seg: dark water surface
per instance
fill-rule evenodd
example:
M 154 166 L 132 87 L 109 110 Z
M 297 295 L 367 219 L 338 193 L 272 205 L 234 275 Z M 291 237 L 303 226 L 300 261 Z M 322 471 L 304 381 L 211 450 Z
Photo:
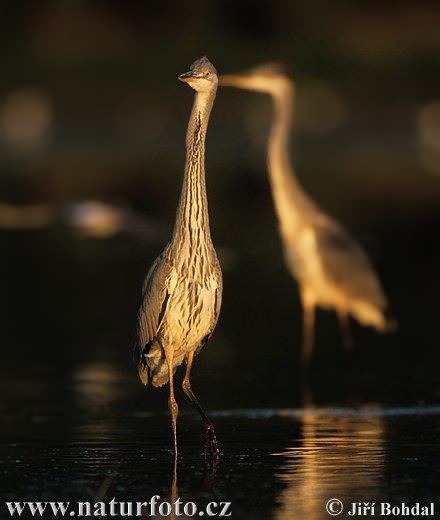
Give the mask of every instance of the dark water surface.
M 45 386 L 44 377 L 20 379 L 3 374 L 1 385 L 3 400 L 0 433 L 3 440 L 0 471 L 2 501 L 109 501 L 114 497 L 119 501 L 148 501 L 154 495 L 160 495 L 162 501 L 179 495 L 182 501 L 194 501 L 200 508 L 212 501 L 231 502 L 232 518 L 329 519 L 325 506 L 329 499 L 339 498 L 347 508 L 339 518 L 348 518 L 346 512 L 352 502 L 428 503 L 437 501 L 440 509 L 440 444 L 440 408 L 432 406 L 409 408 L 389 408 L 371 407 L 353 408 L 311 407 L 307 408 L 220 410 L 211 413 L 217 428 L 222 454 L 218 465 L 210 468 L 204 465 L 202 454 L 203 433 L 199 418 L 183 406 L 178 425 L 180 452 L 177 471 L 177 488 L 172 496 L 173 464 L 169 418 L 166 412 L 166 393 L 161 393 L 163 411 L 148 412 L 149 400 L 153 393 L 138 392 L 139 388 L 130 383 L 132 374 L 120 375 L 111 364 L 92 364 L 81 368 L 71 380 Z M 0 518 L 9 518 L 3 502 L 0 506 Z M 66 402 L 66 391 L 71 397 Z
M 273 271 L 267 271 L 259 251 L 236 245 L 237 266 L 225 268 L 225 291 L 221 318 L 213 338 L 196 359 L 192 374 L 193 389 L 214 421 L 222 453 L 218 466 L 206 467 L 202 457 L 203 431 L 201 422 L 179 387 L 182 369 L 177 372 L 176 395 L 180 408 L 178 431 L 180 453 L 175 487 L 170 420 L 167 409 L 168 387 L 143 389 L 131 360 L 135 315 L 143 275 L 162 245 L 140 245 L 123 237 L 106 242 L 80 240 L 62 228 L 42 233 L 0 233 L 2 288 L 0 307 L 2 318 L 2 343 L 0 351 L 0 519 L 9 517 L 4 501 L 149 501 L 155 494 L 166 500 L 180 496 L 182 501 L 193 501 L 200 509 L 212 501 L 231 502 L 232 517 L 248 519 L 327 519 L 326 501 L 336 497 L 346 506 L 339 518 L 347 518 L 351 502 L 435 502 L 440 515 L 440 420 L 438 376 L 438 326 L 422 308 L 414 310 L 422 287 L 419 280 L 406 276 L 404 286 L 396 277 L 392 299 L 398 308 L 399 332 L 388 337 L 354 326 L 355 347 L 351 364 L 344 357 L 335 317 L 328 313 L 317 313 L 317 343 L 307 387 L 301 388 L 298 367 L 301 327 L 301 315 L 296 290 L 280 259 Z M 435 304 L 436 288 L 426 283 L 426 298 Z

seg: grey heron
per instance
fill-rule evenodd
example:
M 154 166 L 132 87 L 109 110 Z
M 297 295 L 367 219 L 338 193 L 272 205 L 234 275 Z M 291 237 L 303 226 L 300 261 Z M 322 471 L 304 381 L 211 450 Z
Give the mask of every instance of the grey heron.
M 382 333 L 393 327 L 394 323 L 386 317 L 387 299 L 372 265 L 362 248 L 338 222 L 324 213 L 303 189 L 297 179 L 290 159 L 289 144 L 294 102 L 294 82 L 283 73 L 281 67 L 271 64 L 261 66 L 244 73 L 220 76 L 219 85 L 230 86 L 269 94 L 273 101 L 273 115 L 268 144 L 267 161 L 272 194 L 282 240 L 287 268 L 298 283 L 303 310 L 303 338 L 302 359 L 304 364 L 308 364 L 313 350 L 316 306 L 335 310 L 338 315 L 346 348 L 351 348 L 348 316 L 353 316 L 363 325 L 374 327 Z
M 188 84 L 196 91 L 186 137 L 186 161 L 180 199 L 177 210 L 175 225 L 169 242 L 150 268 L 143 286 L 141 302 L 137 314 L 135 352 L 140 378 L 145 386 L 150 382 L 157 388 L 169 382 L 169 408 L 171 416 L 175 456 L 177 456 L 177 437 L 176 430 L 178 407 L 174 393 L 173 377 L 177 368 L 186 360 L 186 370 L 182 385 L 183 391 L 195 405 L 205 424 L 205 453 L 218 454 L 219 450 L 213 425 L 204 412 L 191 387 L 190 376 L 194 357 L 209 340 L 219 317 L 222 295 L 222 273 L 212 241 L 210 231 L 205 179 L 205 140 L 208 122 L 216 93 L 218 81 L 216 70 L 207 58 L 203 57 L 192 64 L 189 72 L 180 75 L 178 79 Z

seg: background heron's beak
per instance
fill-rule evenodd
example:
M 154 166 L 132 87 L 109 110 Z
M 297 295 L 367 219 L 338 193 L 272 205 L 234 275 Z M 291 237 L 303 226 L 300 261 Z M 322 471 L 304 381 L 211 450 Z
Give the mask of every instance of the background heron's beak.
M 245 83 L 246 77 L 242 75 L 228 74 L 226 75 L 220 75 L 218 79 L 220 87 L 221 86 L 240 86 Z

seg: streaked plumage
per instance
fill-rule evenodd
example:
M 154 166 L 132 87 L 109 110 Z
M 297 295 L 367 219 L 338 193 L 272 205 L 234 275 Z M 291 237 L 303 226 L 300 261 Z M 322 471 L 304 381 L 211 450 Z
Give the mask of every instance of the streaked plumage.
M 286 264 L 292 275 L 298 281 L 304 313 L 303 361 L 308 363 L 313 347 L 314 314 L 316 306 L 336 310 L 344 330 L 347 325 L 347 316 L 351 315 L 364 325 L 369 325 L 384 333 L 390 325 L 385 316 L 387 301 L 380 283 L 368 258 L 362 249 L 342 226 L 328 215 L 324 214 L 303 190 L 296 177 L 289 157 L 289 145 L 294 93 L 294 84 L 278 66 L 263 66 L 242 74 L 220 76 L 220 85 L 237 87 L 271 94 L 274 106 L 274 114 L 268 144 L 268 166 L 270 182 L 281 235 L 283 241 Z
M 187 359 L 187 369 L 183 384 L 184 391 L 196 405 L 205 423 L 206 430 L 205 451 L 218 452 L 217 442 L 213 428 L 197 401 L 191 389 L 189 378 L 193 358 L 207 342 L 215 327 L 219 316 L 222 294 L 222 274 L 210 233 L 204 169 L 204 148 L 207 126 L 217 87 L 217 72 L 207 58 L 202 58 L 193 63 L 189 72 L 178 76 L 180 80 L 189 83 L 196 93 L 187 133 L 187 155 L 182 190 L 171 240 L 150 268 L 143 286 L 142 297 L 137 316 L 135 354 L 141 380 L 146 385 L 150 381 L 156 388 L 170 382 L 170 399 L 169 404 L 172 418 L 175 449 L 177 454 L 176 423 L 178 408 L 174 398 L 173 375 L 179 365 Z

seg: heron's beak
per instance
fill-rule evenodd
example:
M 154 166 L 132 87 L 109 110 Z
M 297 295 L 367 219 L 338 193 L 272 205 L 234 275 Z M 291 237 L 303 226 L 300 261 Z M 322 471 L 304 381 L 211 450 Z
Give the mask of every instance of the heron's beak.
M 192 80 L 192 79 L 196 79 L 199 77 L 197 73 L 193 71 L 187 71 L 189 72 L 184 73 L 179 76 L 178 77 L 179 80 L 183 82 L 188 82 Z

